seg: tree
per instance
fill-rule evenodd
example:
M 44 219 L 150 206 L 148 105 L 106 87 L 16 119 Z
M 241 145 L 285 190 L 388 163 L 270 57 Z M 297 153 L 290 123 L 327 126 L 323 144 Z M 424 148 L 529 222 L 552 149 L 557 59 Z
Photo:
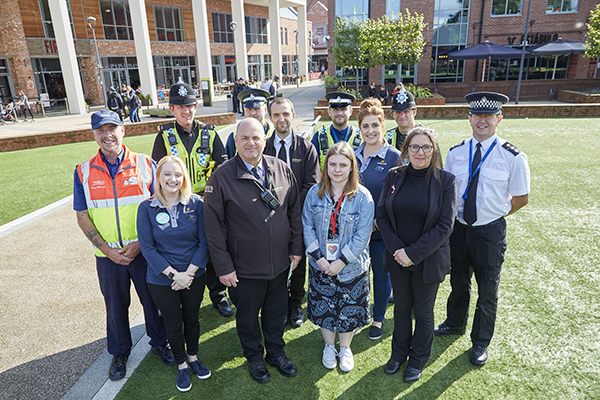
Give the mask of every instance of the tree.
M 600 4 L 598 4 L 595 9 L 590 12 L 590 16 L 586 25 L 588 30 L 587 34 L 586 43 L 586 57 L 600 57 Z
M 358 68 L 371 68 L 382 65 L 399 64 L 414 64 L 420 60 L 425 44 L 423 33 L 425 26 L 423 15 L 415 13 L 411 15 L 407 8 L 405 15 L 400 14 L 397 20 L 391 20 L 385 15 L 377 19 L 366 19 L 362 22 L 356 18 L 348 19 L 338 17 L 334 30 L 335 44 L 332 51 L 335 64 L 343 68 L 354 68 L 357 73 L 357 92 L 358 90 Z

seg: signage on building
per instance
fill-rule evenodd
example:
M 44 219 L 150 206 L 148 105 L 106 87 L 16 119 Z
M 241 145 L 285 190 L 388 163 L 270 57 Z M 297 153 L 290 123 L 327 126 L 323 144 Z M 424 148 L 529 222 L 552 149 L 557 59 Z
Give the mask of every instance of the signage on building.
M 527 43 L 529 45 L 541 44 L 550 42 L 559 39 L 559 33 L 539 33 L 533 34 L 528 34 Z M 524 35 L 521 35 L 519 42 L 515 43 L 517 36 L 507 36 L 508 45 L 520 45 L 524 40 Z
M 58 49 L 56 40 L 44 40 L 44 44 L 45 50 L 47 54 L 56 54 L 58 53 Z M 75 51 L 77 52 L 77 45 L 75 41 L 74 42 Z
M 28 80 L 27 83 L 27 87 L 30 89 L 34 89 L 34 82 L 32 80 Z
M 48 108 L 50 107 L 50 103 L 49 94 L 45 93 L 41 93 L 40 96 L 40 100 L 44 108 Z

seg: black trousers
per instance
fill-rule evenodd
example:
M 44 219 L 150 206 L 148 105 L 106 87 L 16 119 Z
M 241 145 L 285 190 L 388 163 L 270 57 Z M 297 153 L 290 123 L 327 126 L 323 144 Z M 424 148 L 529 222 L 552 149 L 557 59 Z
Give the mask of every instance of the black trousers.
M 307 261 L 306 256 L 302 256 L 302 257 L 298 265 L 292 273 L 290 285 L 289 290 L 289 302 L 288 304 L 290 313 L 293 309 L 302 308 L 302 301 L 305 295 L 306 290 L 305 289 L 306 277 L 307 265 Z
M 288 298 L 287 291 L 287 273 L 284 272 L 272 280 L 258 279 L 238 278 L 237 287 L 229 287 L 230 297 L 237 309 L 236 318 L 236 328 L 243 350 L 243 354 L 249 362 L 261 361 L 263 357 L 265 347 L 268 356 L 275 358 L 285 354 L 284 349 L 285 343 L 283 339 L 284 327 L 283 322 L 288 308 L 287 303 Z M 264 348 L 261 343 L 262 336 L 264 336 Z
M 172 290 L 170 286 L 148 284 L 148 289 L 162 315 L 166 325 L 166 334 L 176 362 L 180 364 L 186 361 L 186 346 L 188 355 L 196 355 L 198 352 L 198 347 L 200 332 L 198 314 L 204 292 L 206 273 L 200 276 L 195 278 L 189 290 L 185 289 L 177 291 Z
M 211 301 L 215 305 L 222 301 L 226 299 L 226 291 L 227 287 L 220 282 L 219 278 L 216 274 L 212 261 L 209 257 L 206 269 L 206 287 L 208 288 Z
M 469 227 L 457 221 L 450 239 L 452 268 L 450 279 L 452 290 L 447 303 L 447 314 L 446 325 L 453 327 L 465 327 L 468 319 L 469 306 L 471 291 L 471 278 L 474 273 L 478 288 L 478 296 L 471 335 L 471 339 L 474 346 L 489 346 L 494 331 L 497 309 L 499 281 L 506 248 L 506 222 L 503 217 L 491 223 L 483 226 Z
M 439 284 L 438 282 L 423 284 L 423 269 L 421 265 L 407 268 L 401 268 L 390 275 L 394 296 L 394 330 L 392 340 L 392 354 L 391 358 L 401 363 L 408 358 L 408 365 L 419 370 L 424 368 L 430 356 L 433 342 L 434 318 L 434 306 Z M 415 326 L 413 332 L 412 317 L 413 310 L 415 318 Z

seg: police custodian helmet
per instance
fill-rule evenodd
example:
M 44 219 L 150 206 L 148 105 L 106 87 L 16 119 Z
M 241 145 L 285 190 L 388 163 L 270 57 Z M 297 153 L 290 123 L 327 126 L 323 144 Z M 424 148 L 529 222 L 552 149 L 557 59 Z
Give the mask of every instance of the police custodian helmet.
M 169 105 L 177 105 L 186 106 L 194 104 L 198 104 L 192 88 L 189 84 L 183 83 L 177 83 L 171 87 L 169 94 Z

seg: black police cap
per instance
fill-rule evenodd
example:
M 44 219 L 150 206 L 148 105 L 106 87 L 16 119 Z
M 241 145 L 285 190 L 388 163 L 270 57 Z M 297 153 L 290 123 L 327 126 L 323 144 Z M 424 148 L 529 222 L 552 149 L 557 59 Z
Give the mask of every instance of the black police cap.
M 355 96 L 349 93 L 341 92 L 331 92 L 325 95 L 328 102 L 330 108 L 338 109 L 345 108 L 351 106 L 352 102 L 356 100 Z
M 501 93 L 487 92 L 475 92 L 467 95 L 463 98 L 469 103 L 469 114 L 499 114 L 502 109 L 502 104 L 509 102 L 509 97 Z
M 169 95 L 169 105 L 180 105 L 185 106 L 195 104 L 197 104 L 197 102 L 193 89 L 189 84 L 183 83 L 177 83 L 170 88 Z
M 238 94 L 238 98 L 242 103 L 245 108 L 258 108 L 262 106 L 267 104 L 267 102 L 271 96 L 269 92 L 265 90 L 257 88 L 250 88 L 243 91 Z
M 412 93 L 403 88 L 397 92 L 392 98 L 391 111 L 396 111 L 400 112 L 416 108 L 416 105 L 414 97 Z

